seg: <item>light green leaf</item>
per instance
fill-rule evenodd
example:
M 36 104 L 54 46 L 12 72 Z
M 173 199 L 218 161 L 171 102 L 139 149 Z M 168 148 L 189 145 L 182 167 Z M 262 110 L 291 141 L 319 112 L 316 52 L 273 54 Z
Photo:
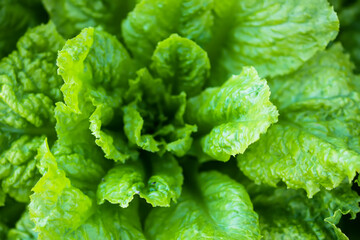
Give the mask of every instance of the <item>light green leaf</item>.
M 90 195 L 85 195 L 81 190 L 73 186 L 71 181 L 66 176 L 64 171 L 58 168 L 55 158 L 49 150 L 46 141 L 39 150 L 40 168 L 44 174 L 33 189 L 34 193 L 31 197 L 31 201 L 29 208 L 31 220 L 36 224 L 34 230 L 38 235 L 38 239 L 113 239 L 144 239 L 141 229 L 140 221 L 137 215 L 137 206 L 130 207 L 124 211 L 118 207 L 107 204 L 98 207 L 89 196 L 94 196 L 92 191 L 86 191 Z
M 142 156 L 144 162 L 151 162 L 151 168 L 152 170 L 148 179 L 146 177 L 146 169 L 141 162 L 128 162 L 124 164 L 120 164 L 111 169 L 103 179 L 103 181 L 99 184 L 97 192 L 98 203 L 102 204 L 106 200 L 114 204 L 120 204 L 121 207 L 126 208 L 133 199 L 135 194 L 137 194 L 153 206 L 170 206 L 171 199 L 176 202 L 181 192 L 181 187 L 183 180 L 182 170 L 177 161 L 170 155 L 165 155 L 161 157 L 154 155 L 144 155 Z
M 39 150 L 41 168 L 45 170 L 42 177 L 33 188 L 34 194 L 30 196 L 31 200 L 29 206 L 29 210 L 31 219 L 35 224 L 34 230 L 39 234 L 37 239 L 63 239 L 65 235 L 75 230 L 83 223 L 84 223 L 91 214 L 92 200 L 78 189 L 72 186 L 69 179 L 65 176 L 65 172 L 57 167 L 55 157 L 50 153 L 46 140 Z
M 137 159 L 139 154 L 134 150 L 130 148 L 127 142 L 125 135 L 118 131 L 114 131 L 103 129 L 101 129 L 103 122 L 106 122 L 106 118 L 108 118 L 108 116 L 112 116 L 112 113 L 108 114 L 106 113 L 113 111 L 105 105 L 101 104 L 102 105 L 98 105 L 93 113 L 90 117 L 90 124 L 89 128 L 96 138 L 95 143 L 101 147 L 104 153 L 106 158 L 115 160 L 116 161 L 125 162 L 128 158 Z M 118 123 L 117 125 L 122 125 Z
M 240 75 L 234 75 L 220 87 L 212 88 L 208 88 L 199 95 L 188 100 L 186 115 L 189 122 L 199 126 L 199 132 L 204 135 L 201 140 L 201 145 L 204 152 L 212 158 L 221 161 L 228 161 L 231 155 L 242 154 L 247 148 L 251 144 L 259 139 L 261 133 L 265 133 L 268 127 L 277 120 L 278 113 L 274 105 L 269 101 L 270 91 L 264 79 L 260 79 L 255 69 L 251 67 L 245 67 Z
M 28 202 L 31 188 L 35 185 L 40 176 L 36 168 L 36 163 L 35 159 L 36 151 L 46 135 L 50 138 L 55 138 L 54 126 L 55 120 L 54 115 L 54 102 L 61 99 L 60 87 L 62 79 L 56 76 L 56 66 L 54 65 L 56 61 L 57 50 L 60 49 L 64 41 L 56 31 L 54 26 L 51 22 L 45 25 L 41 25 L 28 31 L 17 43 L 17 50 L 12 52 L 9 56 L 1 59 L 0 64 L 0 142 L 1 146 L 0 155 L 0 178 L 2 191 L 21 202 Z
M 73 37 L 79 33 L 83 28 L 90 27 L 101 26 L 103 29 L 112 34 L 118 34 L 121 30 L 121 22 L 126 16 L 129 11 L 133 9 L 137 1 L 137 0 L 116 1 L 102 0 L 59 0 L 55 1 L 49 0 L 42 0 L 44 6 L 57 27 L 58 30 L 64 37 L 69 38 Z
M 346 177 L 350 182 L 360 169 L 360 110 L 359 106 L 360 96 L 356 90 L 353 82 L 356 78 L 351 72 L 353 66 L 349 60 L 348 56 L 343 54 L 341 45 L 336 44 L 328 50 L 319 53 L 297 71 L 289 75 L 277 78 L 270 82 L 272 92 L 273 102 L 278 106 L 280 114 L 279 122 L 270 128 L 262 138 L 248 149 L 244 155 L 238 156 L 238 165 L 247 176 L 258 183 L 262 182 L 275 186 L 278 182 L 283 181 L 291 188 L 304 188 L 310 197 L 320 190 L 320 186 L 330 189 L 336 188 Z
M 252 204 L 247 193 L 243 186 L 228 177 L 217 172 L 206 172 L 199 175 L 197 190 L 193 184 L 186 190 L 184 189 L 183 193 L 177 204 L 167 208 L 153 208 L 148 217 L 145 224 L 145 232 L 150 239 L 181 239 L 260 239 L 260 231 L 258 223 L 258 217 L 252 208 Z
M 184 124 L 186 125 L 182 128 L 175 129 L 170 131 L 173 134 L 170 134 L 171 138 L 176 140 L 174 140 L 166 145 L 166 150 L 172 153 L 178 157 L 181 157 L 185 155 L 190 149 L 192 145 L 193 141 L 192 137 L 190 136 L 195 132 L 197 132 L 197 127 L 196 125 L 192 125 Z M 175 127 L 169 126 L 172 129 Z
M 125 209 L 120 208 L 120 207 L 108 204 L 103 205 L 98 207 L 95 213 L 83 224 L 74 232 L 69 235 L 67 239 L 76 240 L 81 240 L 85 239 L 90 240 L 96 240 L 100 239 L 104 240 L 123 239 L 129 239 L 144 240 L 145 238 L 142 232 L 141 226 L 140 219 L 138 215 L 138 210 L 137 205 L 132 204 Z
M 118 138 L 122 137 L 121 117 L 115 110 L 122 104 L 122 98 L 123 88 L 128 85 L 128 79 L 134 74 L 132 61 L 129 55 L 125 49 L 117 39 L 103 31 L 91 28 L 86 28 L 76 37 L 67 41 L 64 47 L 59 53 L 58 59 L 59 73 L 63 78 L 65 83 L 62 88 L 64 95 L 64 100 L 69 109 L 82 116 L 77 117 L 87 121 L 90 119 L 90 125 L 87 125 L 95 136 L 97 145 L 101 147 L 105 153 L 105 157 L 112 158 L 116 161 L 123 161 L 131 155 L 128 149 L 124 148 L 119 148 L 119 145 L 114 143 L 114 136 L 103 129 L 110 124 L 117 124 L 117 128 L 120 132 Z M 115 123 L 119 120 L 121 123 Z
M 206 52 L 194 42 L 188 39 L 183 38 L 176 34 L 172 34 L 170 37 L 161 42 L 159 42 L 151 58 L 152 62 L 150 68 L 156 75 L 164 80 L 164 83 L 169 91 L 175 94 L 178 94 L 183 91 L 190 97 L 200 93 L 205 82 L 209 76 L 210 72 L 210 63 Z
M 282 75 L 294 71 L 315 54 L 319 50 L 323 50 L 329 42 L 336 37 L 339 27 L 339 23 L 336 14 L 330 6 L 327 0 L 312 1 L 308 0 L 299 1 L 295 0 L 258 0 L 252 1 L 248 0 L 242 1 L 232 0 L 228 1 L 214 0 L 214 25 L 212 31 L 214 37 L 206 48 L 212 64 L 212 86 L 218 86 L 233 74 L 239 74 L 243 66 L 254 66 L 261 77 Z
M 72 185 L 83 190 L 90 189 L 95 190 L 98 183 L 109 167 L 109 162 L 105 159 L 102 151 L 95 145 L 94 137 L 89 130 L 90 123 L 87 114 L 77 114 L 69 107 L 62 103 L 58 103 L 55 110 L 55 113 L 57 121 L 56 127 L 58 139 L 52 148 L 52 152 L 54 153 L 58 165 L 60 169 L 64 170 L 67 176 L 71 181 Z
M 136 6 L 134 10 L 130 13 L 122 24 L 122 32 L 126 45 L 137 60 L 144 64 L 148 64 L 158 42 L 159 42 L 170 36 L 172 33 L 176 33 L 183 37 L 193 40 L 201 46 L 210 39 L 210 31 L 213 17 L 211 12 L 212 6 L 212 0 L 192 0 L 188 1 L 182 0 L 141 0 Z
M 259 214 L 260 222 L 261 232 L 265 239 L 348 239 L 337 226 L 342 215 L 349 214 L 353 220 L 360 209 L 359 205 L 360 198 L 357 193 L 351 190 L 351 185 L 345 183 L 339 187 L 331 191 L 322 190 L 311 199 L 308 199 L 304 191 L 281 188 L 276 189 L 263 186 L 257 186 L 249 185 L 248 190 L 252 197 L 255 211 Z

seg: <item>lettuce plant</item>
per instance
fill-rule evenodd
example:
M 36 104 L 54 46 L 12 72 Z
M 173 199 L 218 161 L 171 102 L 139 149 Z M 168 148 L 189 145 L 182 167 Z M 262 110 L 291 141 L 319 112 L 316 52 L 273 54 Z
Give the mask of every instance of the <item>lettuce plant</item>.
M 14 21 L 0 17 L 1 26 L 9 32 L 9 38 L 0 40 L 0 55 L 10 53 L 0 61 L 0 239 L 349 239 L 341 229 L 343 214 L 354 219 L 360 210 L 356 178 L 360 168 L 360 85 L 356 67 L 342 46 L 341 40 L 358 64 L 357 44 L 348 45 L 353 29 L 358 28 L 359 10 L 345 1 L 281 0 L 146 0 L 110 1 L 68 0 L 33 2 L 19 0 L 15 2 L 3 1 L 2 16 L 14 16 Z M 338 39 L 339 21 L 334 6 L 344 24 Z M 356 238 L 356 229 L 345 232 Z M 46 9 L 48 20 L 39 17 Z

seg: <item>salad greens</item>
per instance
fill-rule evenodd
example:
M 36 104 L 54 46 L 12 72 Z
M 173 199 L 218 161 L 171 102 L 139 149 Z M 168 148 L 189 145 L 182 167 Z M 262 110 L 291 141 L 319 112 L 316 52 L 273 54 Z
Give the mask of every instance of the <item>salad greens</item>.
M 358 229 L 347 227 L 360 211 L 359 181 L 360 163 L 360 118 L 359 33 L 360 5 L 350 0 L 243 0 L 116 0 L 69 0 L 51 1 L 3 0 L 0 4 L 0 164 L 0 239 L 241 239 L 344 239 L 360 237 Z

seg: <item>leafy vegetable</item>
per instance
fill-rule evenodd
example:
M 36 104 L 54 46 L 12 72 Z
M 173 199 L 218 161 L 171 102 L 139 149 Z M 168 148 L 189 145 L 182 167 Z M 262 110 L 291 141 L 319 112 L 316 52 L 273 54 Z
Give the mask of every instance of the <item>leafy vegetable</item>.
M 264 182 L 274 186 L 281 180 L 292 188 L 304 188 L 310 197 L 320 190 L 320 185 L 329 190 L 339 185 L 346 176 L 351 181 L 360 169 L 359 107 L 358 102 L 360 96 L 353 83 L 355 78 L 351 72 L 353 66 L 348 56 L 343 54 L 341 45 L 334 45 L 329 50 L 319 53 L 297 71 L 292 74 L 273 79 L 270 84 L 273 90 L 273 100 L 279 108 L 280 116 L 279 122 L 270 129 L 263 138 L 249 148 L 245 154 L 238 157 L 239 166 L 246 175 L 258 182 Z
M 357 51 L 358 3 L 345 0 L 252 0 L 163 0 L 81 1 L 69 0 L 49 1 L 5 0 L 0 3 L 0 164 L 0 239 L 248 239 L 344 239 L 360 237 L 344 215 L 356 219 L 360 201 L 358 185 L 360 166 L 360 81 Z

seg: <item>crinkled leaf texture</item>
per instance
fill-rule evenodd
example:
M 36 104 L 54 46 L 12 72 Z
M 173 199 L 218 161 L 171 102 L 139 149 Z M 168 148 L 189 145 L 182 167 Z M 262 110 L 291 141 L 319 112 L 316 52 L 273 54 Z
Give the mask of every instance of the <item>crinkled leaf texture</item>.
M 262 77 L 282 75 L 290 72 L 296 69 L 313 56 L 317 51 L 325 48 L 330 40 L 335 38 L 339 28 L 339 24 L 336 14 L 326 0 L 320 0 L 316 2 L 309 0 L 300 1 L 294 0 L 257 0 L 253 1 L 247 0 L 243 1 L 233 0 L 226 1 L 216 0 L 143 0 L 138 3 L 122 24 L 122 31 L 125 43 L 137 60 L 146 66 L 149 62 L 157 43 L 169 37 L 172 33 L 176 33 L 183 37 L 193 40 L 207 51 L 211 59 L 212 71 L 211 86 L 218 86 L 233 74 L 239 74 L 244 66 L 254 66 Z
M 53 24 L 50 21 L 48 24 L 39 26 L 30 30 L 17 42 L 17 50 L 13 51 L 9 56 L 2 59 L 0 63 L 0 143 L 1 147 L 0 154 L 0 177 L 2 192 L 8 194 L 12 197 L 21 202 L 28 202 L 31 188 L 35 185 L 40 176 L 36 167 L 36 163 L 35 156 L 38 148 L 44 139 L 45 135 L 53 139 L 55 134 L 54 129 L 55 120 L 54 115 L 55 102 L 61 99 L 60 87 L 62 83 L 61 79 L 56 74 L 56 68 L 55 64 L 56 60 L 57 52 L 62 46 L 64 42 L 63 38 L 57 33 Z
M 148 64 L 158 42 L 162 41 L 173 33 L 178 33 L 180 36 L 188 38 L 196 42 L 201 46 L 210 39 L 211 34 L 210 29 L 213 17 L 211 12 L 212 8 L 212 0 L 192 0 L 188 1 L 180 0 L 141 0 L 129 14 L 122 24 L 122 35 L 127 46 L 137 60 L 144 64 Z
M 212 85 L 217 85 L 231 74 L 238 74 L 243 66 L 254 66 L 261 77 L 281 75 L 292 72 L 313 56 L 318 50 L 322 50 L 327 46 L 328 42 L 336 37 L 339 27 L 339 22 L 336 13 L 326 0 L 320 0 L 315 2 L 311 0 L 268 0 L 244 1 L 232 0 L 228 1 L 214 0 L 214 23 L 213 30 L 214 38 L 207 48 L 213 67 Z
M 132 10 L 138 0 L 115 1 L 103 0 L 59 0 L 55 1 L 49 0 L 42 0 L 44 6 L 57 27 L 58 31 L 65 37 L 68 38 L 73 37 L 79 33 L 83 28 L 90 27 L 100 26 L 108 32 L 112 34 L 118 34 L 121 30 L 120 28 L 122 19 L 125 18 L 127 13 Z
M 252 204 L 246 191 L 242 185 L 224 175 L 214 171 L 201 173 L 198 177 L 198 183 L 192 184 L 183 192 L 177 204 L 173 205 L 169 208 L 156 208 L 152 209 L 145 223 L 145 232 L 150 239 L 169 239 L 169 235 L 173 239 L 260 239 L 260 233 L 257 214 L 253 211 Z
M 144 239 L 141 229 L 140 221 L 137 215 L 137 206 L 134 205 L 124 210 L 123 209 L 105 204 L 99 207 L 92 200 L 92 193 L 88 192 L 89 195 L 84 194 L 81 190 L 73 186 L 63 170 L 58 168 L 55 157 L 50 153 L 46 140 L 39 149 L 40 167 L 43 175 L 33 189 L 34 193 L 31 197 L 31 201 L 29 207 L 30 216 L 35 225 L 34 231 L 38 234 L 38 239 L 113 239 Z
M 39 150 L 41 170 L 43 168 L 43 175 L 34 187 L 29 206 L 31 220 L 36 224 L 34 229 L 39 235 L 39 239 L 63 239 L 66 234 L 75 230 L 84 222 L 87 220 L 91 212 L 92 202 L 90 198 L 78 189 L 72 186 L 70 180 L 65 176 L 65 172 L 57 167 L 56 160 L 50 151 L 46 141 L 45 141 Z
M 351 185 L 347 184 L 343 184 L 331 191 L 322 190 L 311 199 L 309 199 L 304 191 L 281 188 L 273 188 L 265 186 L 257 186 L 251 184 L 246 187 L 253 201 L 255 211 L 259 214 L 261 233 L 265 239 L 344 239 L 348 239 L 335 224 L 338 224 L 342 215 L 350 214 L 353 220 L 360 209 L 359 204 L 360 198 L 357 193 L 351 190 Z
M 81 114 L 74 113 L 71 108 L 60 102 L 57 105 L 55 109 L 55 114 L 57 122 L 56 128 L 58 139 L 53 145 L 52 150 L 56 158 L 57 163 L 60 169 L 64 170 L 68 178 L 72 180 L 72 185 L 83 190 L 95 190 L 98 183 L 109 167 L 109 162 L 104 158 L 104 154 L 95 144 L 94 139 L 89 130 L 89 122 L 87 117 Z
M 354 85 L 355 77 L 352 73 L 353 66 L 348 56 L 344 54 L 341 46 L 337 43 L 328 50 L 320 52 L 312 59 L 295 72 L 285 76 L 273 79 L 270 83 L 272 91 L 272 101 L 278 106 L 280 114 L 279 122 L 271 127 L 263 137 L 248 149 L 244 155 L 238 155 L 239 168 L 251 179 L 258 183 L 262 182 L 275 186 L 279 181 L 283 181 L 291 188 L 304 188 L 310 197 L 320 190 L 320 186 L 330 189 L 336 188 L 346 176 L 350 182 L 360 169 L 360 110 L 359 106 L 360 96 Z
M 175 94 L 178 94 L 183 91 L 187 94 L 188 98 L 200 93 L 204 85 L 210 74 L 210 62 L 206 52 L 194 42 L 186 38 L 183 38 L 176 34 L 172 34 L 171 36 L 163 41 L 159 42 L 151 58 L 152 62 L 150 68 L 156 75 L 164 80 L 164 83 L 169 91 Z
M 145 178 L 146 174 L 146 170 L 142 163 L 136 162 L 128 162 L 124 164 L 120 164 L 111 169 L 103 179 L 103 181 L 99 184 L 97 192 L 98 201 L 101 205 L 106 200 L 114 204 L 120 204 L 121 207 L 127 207 L 134 197 L 135 194 L 137 194 L 153 206 L 169 207 L 172 199 L 175 203 L 180 196 L 183 179 L 182 170 L 176 159 L 169 154 L 167 154 L 161 157 L 148 155 L 142 156 L 145 161 L 151 161 L 151 176 L 148 180 Z
M 127 104 L 123 108 L 123 114 L 124 131 L 130 143 L 144 150 L 151 152 L 159 152 L 161 156 L 166 150 L 179 157 L 184 156 L 189 150 L 193 141 L 191 134 L 197 131 L 196 125 L 184 124 L 184 116 L 186 105 L 186 95 L 184 91 L 177 95 L 173 95 L 166 91 L 166 86 L 160 78 L 153 78 L 146 68 L 141 68 L 137 73 L 137 79 L 129 81 L 129 88 L 125 94 L 125 101 Z
M 132 156 L 132 152 L 128 149 L 126 144 L 118 144 L 113 139 L 120 140 L 124 138 L 124 134 L 121 130 L 121 119 L 118 112 L 115 111 L 122 103 L 121 95 L 123 87 L 127 85 L 128 80 L 132 73 L 132 61 L 125 49 L 116 38 L 103 31 L 91 28 L 86 28 L 76 37 L 67 41 L 64 47 L 59 53 L 57 64 L 59 68 L 59 73 L 63 78 L 65 83 L 61 88 L 64 94 L 64 100 L 69 109 L 76 113 L 84 122 L 90 119 L 90 124 L 88 127 L 96 138 L 96 144 L 101 147 L 105 154 L 105 157 L 122 162 Z M 102 127 L 112 124 L 113 118 L 116 125 L 114 127 L 119 130 L 116 134 L 111 131 L 102 130 Z M 115 120 L 120 120 L 120 122 L 116 122 Z
M 265 80 L 260 78 L 254 68 L 250 67 L 244 67 L 242 72 L 238 75 L 234 75 L 220 87 L 208 88 L 199 95 L 188 100 L 186 115 L 189 122 L 199 126 L 199 131 L 203 136 L 201 139 L 201 146 L 204 152 L 212 159 L 223 161 L 228 161 L 230 156 L 244 153 L 248 146 L 259 139 L 261 133 L 265 133 L 267 129 L 271 124 L 276 122 L 278 114 L 276 108 L 270 101 L 270 90 Z

